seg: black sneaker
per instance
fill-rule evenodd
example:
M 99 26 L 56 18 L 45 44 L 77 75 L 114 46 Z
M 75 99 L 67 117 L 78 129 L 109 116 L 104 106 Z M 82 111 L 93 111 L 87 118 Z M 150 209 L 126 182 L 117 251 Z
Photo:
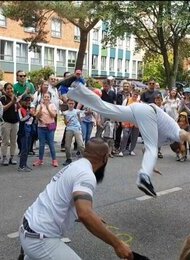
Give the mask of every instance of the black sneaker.
M 158 152 L 158 158 L 161 158 L 162 160 L 163 156 L 161 152 L 160 152 Z
M 150 180 L 150 178 L 147 174 L 141 173 L 139 175 L 139 179 L 137 184 L 138 188 L 142 191 L 147 195 L 155 197 L 157 196 L 155 190 L 154 192 L 154 188 Z
M 70 164 L 71 162 L 72 164 L 72 160 L 71 159 L 67 159 L 63 164 L 65 166 Z
M 145 256 L 139 254 L 133 251 L 133 256 L 134 258 L 132 259 L 137 260 L 151 260 Z

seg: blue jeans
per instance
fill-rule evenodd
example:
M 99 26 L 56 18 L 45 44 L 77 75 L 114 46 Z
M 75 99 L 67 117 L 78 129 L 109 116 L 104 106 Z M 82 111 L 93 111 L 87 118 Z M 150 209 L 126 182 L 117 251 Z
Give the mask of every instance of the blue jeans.
M 52 160 L 55 160 L 56 158 L 56 156 L 54 144 L 54 132 L 56 131 L 49 131 L 48 128 L 44 127 L 38 127 L 38 131 L 39 145 L 39 159 L 42 160 L 43 160 L 44 152 L 45 148 L 45 144 L 47 143 L 49 147 Z
M 81 124 L 83 139 L 83 140 L 85 143 L 86 144 L 90 138 L 92 132 L 93 126 L 93 122 L 88 122 L 82 121 Z
M 21 143 L 21 147 L 20 160 L 19 167 L 23 168 L 23 167 L 27 166 L 28 153 L 31 145 L 31 127 L 30 125 L 26 125 L 24 126 L 25 130 L 25 134 L 20 138 Z

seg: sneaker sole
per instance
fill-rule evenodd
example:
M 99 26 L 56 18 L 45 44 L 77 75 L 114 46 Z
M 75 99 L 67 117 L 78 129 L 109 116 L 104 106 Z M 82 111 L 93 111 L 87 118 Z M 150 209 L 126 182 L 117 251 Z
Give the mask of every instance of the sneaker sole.
M 157 197 L 157 194 L 154 192 L 149 190 L 144 186 L 142 186 L 138 185 L 137 187 L 147 195 L 149 196 L 156 197 Z

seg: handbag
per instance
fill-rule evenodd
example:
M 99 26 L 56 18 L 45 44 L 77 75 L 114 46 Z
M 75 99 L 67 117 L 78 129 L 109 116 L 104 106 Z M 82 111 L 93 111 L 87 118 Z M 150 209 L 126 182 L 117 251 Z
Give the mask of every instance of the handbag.
M 47 124 L 47 127 L 49 131 L 55 131 L 56 129 L 56 123 L 54 121 L 53 123 Z

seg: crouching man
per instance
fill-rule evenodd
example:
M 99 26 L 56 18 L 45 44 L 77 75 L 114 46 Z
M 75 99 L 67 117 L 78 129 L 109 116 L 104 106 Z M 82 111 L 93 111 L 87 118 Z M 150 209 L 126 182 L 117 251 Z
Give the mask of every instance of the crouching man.
M 22 248 L 24 249 L 25 255 L 25 260 L 35 259 L 48 260 L 46 259 L 65 260 L 77 260 L 81 259 L 74 251 L 61 240 L 65 233 L 72 225 L 78 219 L 82 222 L 91 233 L 113 247 L 118 257 L 129 260 L 133 260 L 133 254 L 129 246 L 122 241 L 106 228 L 106 226 L 93 210 L 92 207 L 93 194 L 97 184 L 103 180 L 105 168 L 107 164 L 109 152 L 109 146 L 100 138 L 91 138 L 86 145 L 84 152 L 84 157 L 68 165 L 62 169 L 55 175 L 42 193 L 38 197 L 34 203 L 28 208 L 24 214 L 23 220 L 19 231 Z

